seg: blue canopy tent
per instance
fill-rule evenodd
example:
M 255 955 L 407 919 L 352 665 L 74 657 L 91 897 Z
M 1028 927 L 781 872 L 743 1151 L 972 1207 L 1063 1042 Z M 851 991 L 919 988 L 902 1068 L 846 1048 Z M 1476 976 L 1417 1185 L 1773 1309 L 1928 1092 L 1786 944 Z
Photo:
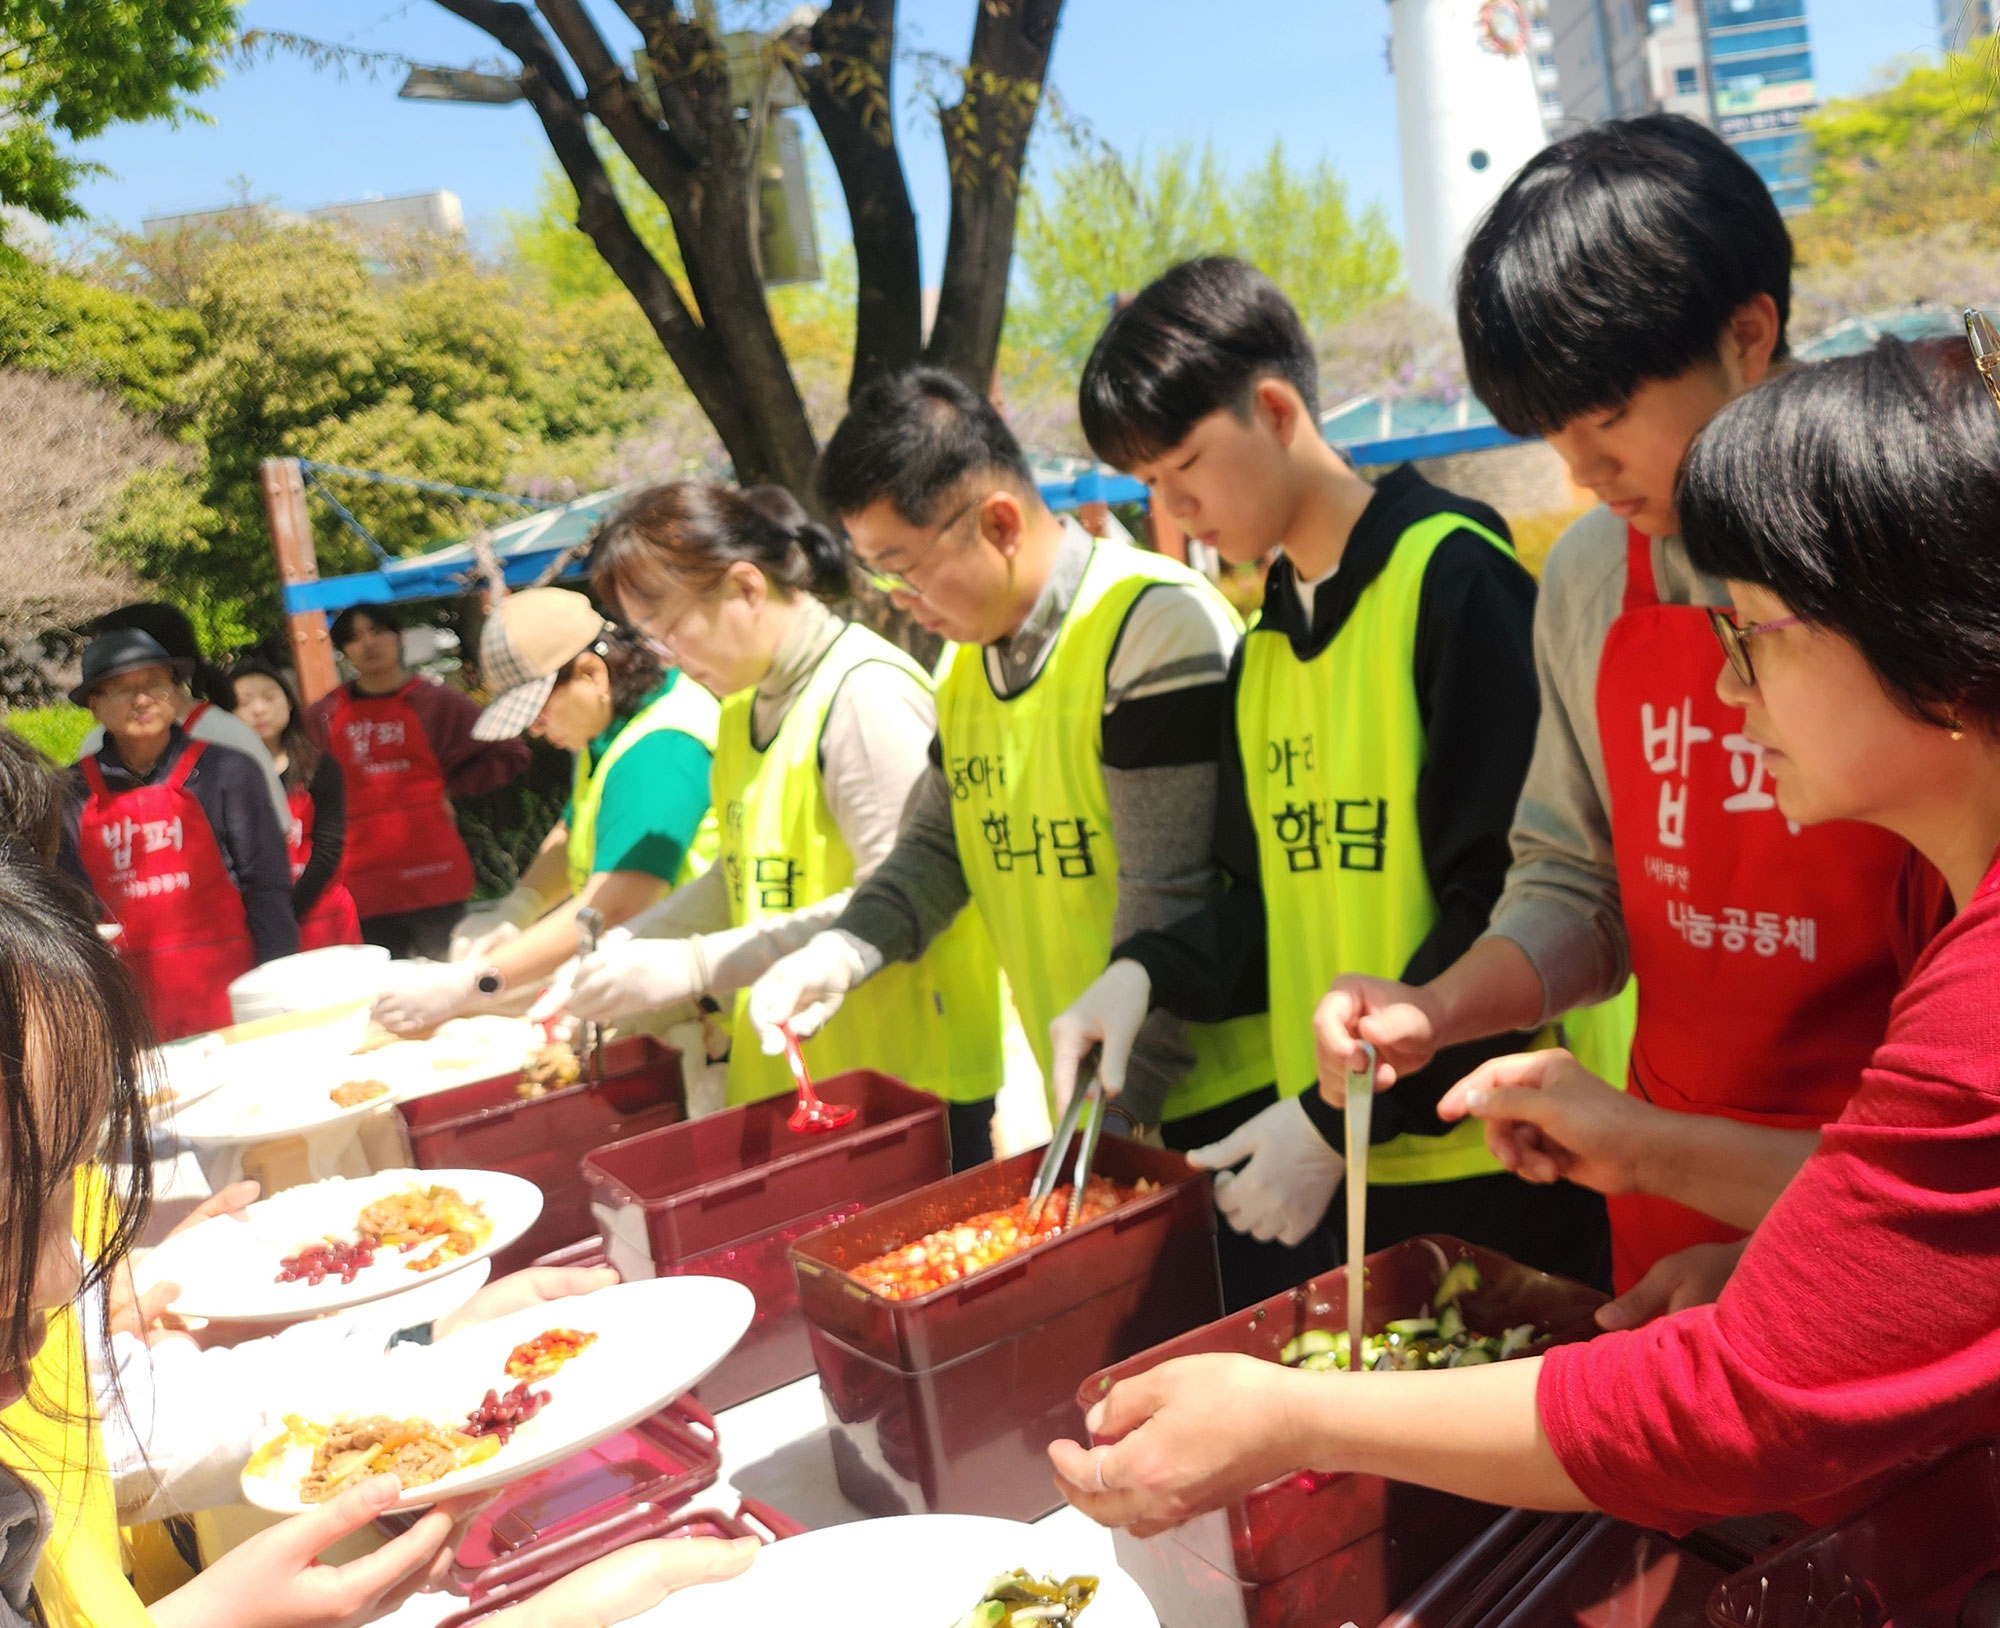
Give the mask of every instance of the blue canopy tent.
M 479 578 L 477 558 L 470 542 L 458 542 L 401 559 L 387 554 L 344 510 L 316 472 L 371 478 L 365 472 L 304 465 L 310 488 L 319 492 L 379 556 L 376 570 L 282 586 L 286 612 L 334 614 L 353 605 L 451 597 L 466 592 Z M 1473 404 L 1471 412 L 1454 403 L 1427 415 L 1422 403 L 1365 398 L 1326 416 L 1328 438 L 1362 468 L 1496 449 L 1518 443 Z M 584 545 L 595 528 L 639 482 L 583 496 L 565 505 L 544 507 L 534 500 L 398 479 L 397 484 L 436 486 L 442 490 L 537 506 L 540 511 L 492 530 L 488 540 L 509 587 L 528 586 L 566 550 L 572 557 L 562 577 L 581 576 L 587 563 Z M 1139 481 L 1107 469 L 1084 466 L 1039 483 L 1044 499 L 1056 511 L 1072 510 L 1088 502 L 1146 503 L 1146 489 Z M 1364 427 L 1390 433 L 1364 437 L 1351 433 Z

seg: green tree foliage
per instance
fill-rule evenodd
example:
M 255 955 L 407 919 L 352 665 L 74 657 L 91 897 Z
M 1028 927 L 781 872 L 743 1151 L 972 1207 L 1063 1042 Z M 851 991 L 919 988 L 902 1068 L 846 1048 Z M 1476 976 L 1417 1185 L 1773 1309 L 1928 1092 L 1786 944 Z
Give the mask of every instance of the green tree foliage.
M 480 264 L 457 245 L 388 241 L 366 245 L 325 227 L 251 227 L 169 242 L 126 241 L 98 276 L 117 276 L 119 289 L 24 265 L 0 283 L 0 344 L 11 331 L 41 334 L 40 350 L 25 350 L 20 364 L 85 376 L 122 390 L 131 405 L 153 408 L 192 445 L 191 469 L 151 469 L 134 480 L 97 536 L 112 554 L 181 602 L 220 643 L 235 643 L 276 626 L 277 600 L 256 469 L 264 457 L 291 455 L 344 466 L 558 498 L 595 485 L 622 440 L 651 419 L 679 382 L 642 318 L 622 296 L 551 303 L 532 285 Z M 402 554 L 519 516 L 520 510 L 476 501 L 448 501 L 392 486 L 337 480 L 338 498 L 385 547 Z M 324 573 L 367 569 L 373 557 L 323 502 L 313 502 L 317 544 Z M 89 315 L 53 325 L 46 313 Z
M 2000 114 L 2000 44 L 1990 43 L 1979 50 L 1909 67 L 1901 76 L 1860 97 L 1832 100 L 1809 122 L 1816 153 L 1814 210 L 1799 226 L 1800 247 L 1807 257 L 1846 253 L 1856 241 L 1911 234 L 1962 223 L 1999 240 L 2000 156 L 1994 137 Z
M 95 137 L 116 123 L 179 117 L 189 111 L 186 98 L 215 80 L 214 58 L 233 36 L 237 10 L 231 0 L 0 0 L 0 179 L 0 201 L 56 223 L 80 217 L 75 188 L 100 167 L 73 157 L 65 145 Z
M 1050 359 L 1073 380 L 1104 322 L 1111 296 L 1135 290 L 1176 262 L 1208 252 L 1240 255 L 1263 268 L 1296 303 L 1310 330 L 1320 332 L 1401 286 L 1401 254 L 1379 206 L 1354 212 L 1345 185 L 1327 163 L 1294 169 L 1277 142 L 1262 162 L 1242 175 L 1229 175 L 1211 148 L 1172 147 L 1151 161 L 1107 155 L 1079 160 L 1059 170 L 1050 188 L 1028 188 L 1017 238 L 1017 293 L 1010 304 L 1006 341 L 1011 351 Z

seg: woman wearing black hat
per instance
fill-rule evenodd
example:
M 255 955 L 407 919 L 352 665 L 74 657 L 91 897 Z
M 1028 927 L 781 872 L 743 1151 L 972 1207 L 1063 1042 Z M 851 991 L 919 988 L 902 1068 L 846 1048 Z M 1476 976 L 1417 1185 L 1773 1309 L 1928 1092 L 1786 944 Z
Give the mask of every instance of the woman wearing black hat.
M 74 767 L 66 834 L 107 918 L 118 925 L 117 944 L 163 1040 L 229 1024 L 228 983 L 262 961 L 293 953 L 299 948 L 286 843 L 256 764 L 248 756 L 190 739 L 175 720 L 175 696 L 187 668 L 144 631 L 120 630 L 99 635 L 86 650 L 73 701 L 88 706 L 106 732 L 105 744 Z

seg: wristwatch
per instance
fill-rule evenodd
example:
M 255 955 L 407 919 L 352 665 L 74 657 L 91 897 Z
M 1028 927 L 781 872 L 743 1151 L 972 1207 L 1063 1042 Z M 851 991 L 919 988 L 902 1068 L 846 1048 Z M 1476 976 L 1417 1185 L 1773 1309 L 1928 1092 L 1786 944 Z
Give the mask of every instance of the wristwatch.
M 489 965 L 476 974 L 474 986 L 479 995 L 490 998 L 499 995 L 506 987 L 506 978 L 497 966 Z

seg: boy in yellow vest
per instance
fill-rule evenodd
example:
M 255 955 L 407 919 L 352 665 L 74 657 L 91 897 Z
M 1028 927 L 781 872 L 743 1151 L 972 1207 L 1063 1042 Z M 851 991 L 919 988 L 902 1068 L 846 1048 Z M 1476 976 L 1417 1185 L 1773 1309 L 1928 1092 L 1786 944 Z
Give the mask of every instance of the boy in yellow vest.
M 1279 1099 L 1230 1135 L 1190 1156 L 1218 1171 L 1217 1204 L 1232 1226 L 1259 1237 L 1298 1242 L 1319 1229 L 1344 1176 L 1344 1126 L 1317 1091 L 1313 1011 L 1334 975 L 1362 967 L 1417 982 L 1452 962 L 1483 930 L 1509 861 L 1508 829 L 1535 735 L 1539 699 L 1532 656 L 1533 582 L 1514 557 L 1504 521 L 1486 505 L 1445 493 L 1405 465 L 1371 486 L 1319 434 L 1316 356 L 1293 308 L 1264 274 L 1236 259 L 1208 258 L 1174 267 L 1110 320 L 1081 382 L 1081 423 L 1099 457 L 1138 476 L 1177 526 L 1237 564 L 1283 549 L 1268 575 L 1263 608 L 1229 670 L 1216 818 L 1216 861 L 1231 885 L 1180 922 L 1122 940 L 1109 969 L 1054 1025 L 1059 1059 L 1101 1041 L 1109 1078 L 1151 1010 L 1214 1023 L 1268 1010 Z M 1578 1187 L 1534 1187 L 1501 1170 L 1476 1125 L 1442 1126 L 1433 1109 L 1442 1092 L 1481 1060 L 1523 1043 L 1511 1036 L 1451 1050 L 1376 1104 L 1369 1163 L 1369 1250 L 1427 1231 L 1448 1232 L 1543 1268 L 1594 1281 L 1605 1274 L 1603 1203 Z
M 752 990 L 748 1011 L 768 1049 L 781 1022 L 810 1034 L 850 991 L 886 964 L 913 959 L 971 901 L 978 904 L 1046 1078 L 1054 1071 L 1047 1026 L 1103 969 L 1114 941 L 1183 916 L 1213 889 L 1210 834 L 1223 682 L 1241 631 L 1233 613 L 1208 581 L 1168 558 L 1096 540 L 1045 507 L 1016 442 L 990 403 L 948 373 L 921 368 L 880 380 L 859 393 L 820 461 L 820 489 L 877 584 L 924 626 L 959 645 L 937 688 L 938 734 L 930 770 L 911 796 L 897 845 L 855 893 L 834 925 L 770 969 Z M 1231 1131 L 1275 1096 L 1265 1024 L 1256 1015 L 1216 1024 L 1185 1024 L 1163 1011 L 1141 1026 L 1120 1062 L 1126 1103 L 1142 1124 L 1158 1123 L 1169 1146 L 1197 1147 Z M 1240 1305 L 1295 1282 L 1331 1259 L 1226 1233 L 1221 1267 L 1226 1298 Z

